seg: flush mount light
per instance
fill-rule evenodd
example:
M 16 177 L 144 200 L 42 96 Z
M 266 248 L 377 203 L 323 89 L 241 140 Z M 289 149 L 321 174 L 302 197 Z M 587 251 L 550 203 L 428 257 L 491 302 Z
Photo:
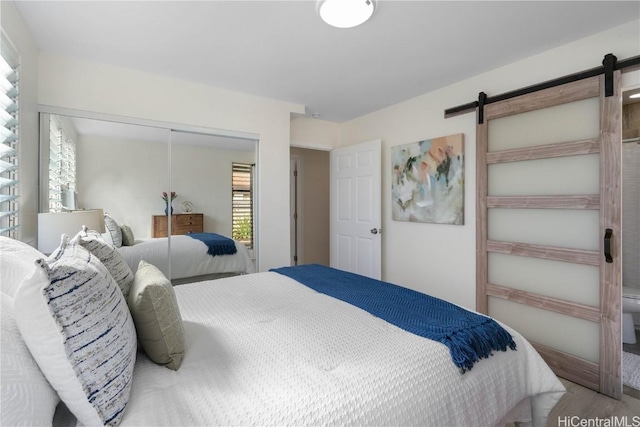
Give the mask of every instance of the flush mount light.
M 341 28 L 351 28 L 360 25 L 368 20 L 373 14 L 375 7 L 374 0 L 319 0 L 317 4 L 317 10 L 323 20 L 328 24 L 334 27 Z

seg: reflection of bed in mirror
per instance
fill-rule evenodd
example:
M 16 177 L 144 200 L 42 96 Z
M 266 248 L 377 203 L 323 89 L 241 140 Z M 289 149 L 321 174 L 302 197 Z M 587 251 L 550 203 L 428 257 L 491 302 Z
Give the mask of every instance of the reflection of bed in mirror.
M 117 248 L 135 274 L 140 261 L 144 260 L 158 267 L 167 277 L 171 277 L 173 285 L 209 279 L 256 272 L 247 247 L 242 243 L 235 240 L 236 254 L 217 255 L 213 256 L 209 254 L 206 244 L 187 235 L 173 235 L 171 239 L 171 270 L 169 274 L 168 249 L 169 242 L 167 237 L 138 239 L 133 246 L 122 246 Z

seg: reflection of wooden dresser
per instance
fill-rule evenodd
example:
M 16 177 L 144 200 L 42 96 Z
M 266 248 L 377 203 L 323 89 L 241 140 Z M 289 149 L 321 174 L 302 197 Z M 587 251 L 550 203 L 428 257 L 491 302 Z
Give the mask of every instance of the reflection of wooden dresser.
M 186 213 L 182 214 L 175 214 L 171 215 L 171 221 L 172 235 L 183 235 L 189 232 L 194 232 L 199 233 L 203 232 L 203 214 L 199 213 Z M 152 219 L 153 221 L 152 237 L 167 237 L 168 226 L 167 223 L 167 216 L 163 215 L 153 215 Z

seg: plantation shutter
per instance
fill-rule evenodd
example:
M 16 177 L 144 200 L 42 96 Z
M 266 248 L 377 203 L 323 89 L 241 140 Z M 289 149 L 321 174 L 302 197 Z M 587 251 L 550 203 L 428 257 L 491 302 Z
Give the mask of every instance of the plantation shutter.
M 2 106 L 0 110 L 0 121 L 2 125 L 0 131 L 0 235 L 16 238 L 18 225 L 18 145 L 19 141 L 18 122 L 19 111 L 18 92 L 18 56 L 2 38 L 1 44 L 0 67 L 0 99 Z
M 248 248 L 253 249 L 253 165 L 249 164 L 233 163 L 232 166 L 232 235 L 234 239 L 244 243 Z

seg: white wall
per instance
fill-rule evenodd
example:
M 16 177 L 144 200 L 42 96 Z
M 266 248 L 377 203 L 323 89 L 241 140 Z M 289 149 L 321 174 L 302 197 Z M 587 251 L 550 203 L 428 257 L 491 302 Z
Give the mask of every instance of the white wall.
M 259 134 L 257 169 L 259 183 L 257 207 L 259 221 L 258 240 L 259 269 L 263 271 L 273 267 L 289 265 L 290 244 L 289 239 L 289 201 L 288 186 L 290 123 L 290 113 L 304 113 L 304 106 L 267 99 L 148 73 L 87 61 L 42 53 L 39 58 L 39 81 L 38 102 L 43 105 L 137 118 L 240 132 Z
M 39 125 L 37 99 L 38 91 L 38 50 L 13 2 L 0 1 L 0 19 L 2 31 L 17 50 L 20 57 L 20 93 L 19 128 L 20 136 L 19 155 L 20 159 L 19 172 L 19 202 L 20 206 L 19 221 L 20 225 L 18 239 L 35 246 L 37 238 L 38 182 Z
M 335 147 L 340 145 L 340 135 L 341 125 L 336 123 L 325 121 L 325 120 L 302 117 L 298 117 L 291 121 L 291 145 L 296 146 L 313 149 L 315 148 L 324 149 L 327 147 Z
M 489 72 L 345 123 L 341 126 L 341 144 L 346 145 L 381 138 L 383 173 L 382 187 L 383 231 L 383 278 L 471 308 L 475 308 L 475 160 L 475 114 L 468 114 L 448 119 L 443 118 L 445 109 L 476 100 L 479 92 L 484 91 L 490 96 L 598 66 L 606 53 L 614 53 L 620 60 L 640 54 L 640 20 L 616 28 Z M 390 152 L 392 146 L 464 132 L 465 144 L 465 226 L 459 226 L 401 222 L 391 220 L 390 188 L 391 184 Z M 625 86 L 640 84 L 639 73 L 624 76 Z

